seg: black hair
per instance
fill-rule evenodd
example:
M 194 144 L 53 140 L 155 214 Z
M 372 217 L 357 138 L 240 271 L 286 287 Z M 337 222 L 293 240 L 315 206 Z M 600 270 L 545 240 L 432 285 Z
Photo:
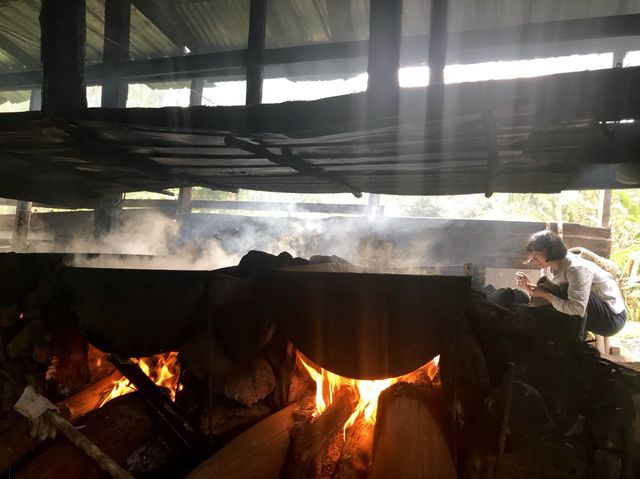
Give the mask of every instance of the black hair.
M 529 252 L 540 251 L 544 253 L 547 261 L 563 260 L 567 255 L 567 249 L 562 240 L 556 233 L 548 230 L 543 230 L 531 235 L 526 246 L 526 251 Z

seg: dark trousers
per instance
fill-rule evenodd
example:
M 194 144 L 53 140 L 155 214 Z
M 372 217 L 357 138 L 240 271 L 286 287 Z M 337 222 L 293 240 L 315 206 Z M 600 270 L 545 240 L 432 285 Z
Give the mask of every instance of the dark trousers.
M 621 330 L 626 321 L 626 313 L 624 310 L 620 313 L 614 313 L 604 301 L 590 294 L 586 312 L 582 319 L 581 330 L 581 336 L 584 337 L 584 332 L 589 331 L 604 336 L 612 336 Z

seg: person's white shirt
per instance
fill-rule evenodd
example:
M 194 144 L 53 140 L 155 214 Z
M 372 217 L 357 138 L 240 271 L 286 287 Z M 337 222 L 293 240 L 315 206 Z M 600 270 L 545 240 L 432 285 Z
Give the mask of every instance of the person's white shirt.
M 558 285 L 568 285 L 567 300 L 553 296 L 551 303 L 554 308 L 561 312 L 571 315 L 584 316 L 586 311 L 589 295 L 592 294 L 606 303 L 614 314 L 620 314 L 625 308 L 620 291 L 613 277 L 606 271 L 591 261 L 582 258 L 569 252 L 566 257 L 561 261 L 557 270 L 553 272 L 552 281 Z

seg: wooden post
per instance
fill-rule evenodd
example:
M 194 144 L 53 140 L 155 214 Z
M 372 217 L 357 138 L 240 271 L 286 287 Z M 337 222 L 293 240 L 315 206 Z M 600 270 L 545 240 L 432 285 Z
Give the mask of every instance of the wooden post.
M 246 106 L 261 104 L 262 100 L 263 72 L 263 66 L 257 62 L 265 46 L 267 11 L 267 0 L 251 0 L 250 7 L 250 15 L 248 45 L 249 61 L 246 71 Z
M 93 232 L 94 238 L 100 238 L 105 236 L 110 233 L 113 227 L 118 223 L 119 219 L 120 207 L 122 203 L 123 199 L 122 193 L 114 193 L 101 196 L 98 203 L 98 204 L 94 210 L 94 230 Z
M 86 8 L 85 0 L 68 0 L 64 1 L 48 0 L 42 0 L 40 14 L 41 36 L 41 53 L 43 76 L 42 99 L 42 109 L 44 113 L 51 116 L 68 114 L 74 111 L 87 109 L 85 76 Z
M 177 203 L 176 214 L 179 218 L 182 215 L 191 213 L 192 187 L 182 187 L 179 191 L 179 195 Z M 191 80 L 190 99 L 190 106 L 200 106 L 202 102 L 204 85 L 205 80 L 202 78 L 197 78 Z
M 402 5 L 402 0 L 370 0 L 369 36 L 368 84 L 367 95 L 370 112 L 391 111 L 397 107 L 399 91 L 398 72 L 400 60 Z
M 428 60 L 429 74 L 429 86 L 427 90 L 427 119 L 438 119 L 442 114 L 444 103 L 444 70 L 446 63 L 447 40 L 448 32 L 447 24 L 448 18 L 448 0 L 431 0 Z
M 429 38 L 428 65 L 429 67 L 429 85 L 439 85 L 444 84 L 444 70 L 446 63 L 447 40 L 448 32 L 447 24 L 448 20 L 448 0 L 431 0 L 431 12 Z
M 15 227 L 12 240 L 15 250 L 18 251 L 25 249 L 27 242 L 28 233 L 30 225 L 32 202 L 28 201 L 18 201 L 16 205 L 15 220 Z
M 15 220 L 15 228 L 13 234 L 12 242 L 17 252 L 18 251 L 22 250 L 27 246 L 28 233 L 30 226 L 32 207 L 32 203 L 29 201 L 18 201 L 16 205 Z M 31 90 L 29 109 L 31 111 L 39 111 L 41 108 L 41 96 L 42 90 L 39 88 L 35 88 Z
M 128 94 L 128 83 L 115 77 L 111 76 L 115 66 L 129 61 L 130 33 L 130 22 L 131 0 L 105 0 L 105 19 L 103 53 L 103 64 L 107 77 L 103 82 L 101 106 L 109 108 L 125 108 Z
M 176 212 L 178 217 L 191 213 L 192 187 L 184 187 L 179 189 L 179 193 L 178 202 Z

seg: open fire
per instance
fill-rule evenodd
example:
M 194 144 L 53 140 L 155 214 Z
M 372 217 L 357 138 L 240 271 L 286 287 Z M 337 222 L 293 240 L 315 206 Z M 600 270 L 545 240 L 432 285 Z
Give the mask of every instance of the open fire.
M 344 425 L 344 434 L 355 423 L 359 416 L 363 415 L 365 421 L 372 425 L 375 424 L 379 395 L 390 386 L 399 382 L 411 382 L 424 381 L 427 377 L 430 382 L 437 381 L 439 356 L 436 356 L 433 360 L 416 370 L 403 376 L 378 380 L 357 380 L 343 377 L 326 370 L 315 365 L 298 351 L 298 361 L 307 371 L 316 384 L 315 413 L 320 416 L 333 401 L 334 396 L 338 390 L 344 387 L 352 387 L 358 402 L 354 411 Z
M 143 372 L 148 377 L 157 385 L 169 390 L 171 399 L 175 401 L 175 394 L 180 388 L 179 382 L 180 372 L 180 366 L 177 358 L 178 354 L 176 351 L 167 353 L 155 355 L 151 357 L 138 359 L 132 358 L 131 360 L 138 365 Z M 100 404 L 100 408 L 110 400 L 136 390 L 135 386 L 125 377 L 124 377 L 114 383 L 113 387 L 110 392 Z

